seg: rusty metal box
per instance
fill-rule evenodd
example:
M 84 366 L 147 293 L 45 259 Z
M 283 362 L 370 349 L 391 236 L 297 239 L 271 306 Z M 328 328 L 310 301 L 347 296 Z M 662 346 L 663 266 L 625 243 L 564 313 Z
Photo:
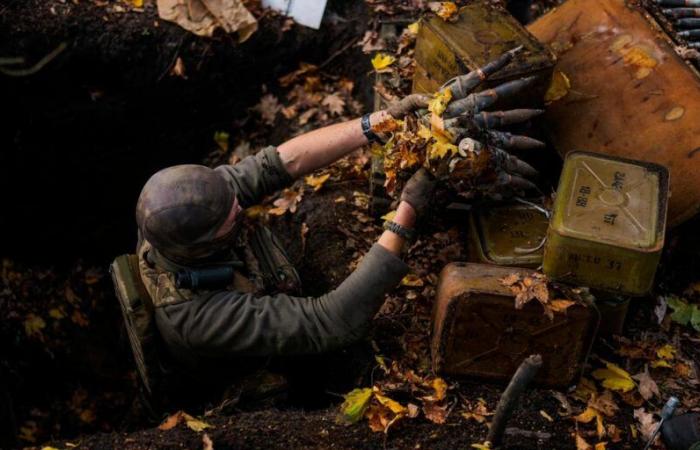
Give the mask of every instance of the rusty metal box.
M 469 263 L 451 263 L 444 268 L 440 275 L 433 313 L 433 331 L 431 347 L 433 370 L 450 375 L 470 376 L 499 381 L 508 381 L 523 359 L 533 353 L 541 353 L 544 363 L 534 381 L 539 384 L 554 387 L 565 387 L 577 381 L 580 375 L 595 335 L 599 320 L 599 315 L 596 306 L 573 305 L 563 314 L 555 314 L 553 320 L 546 317 L 541 306 L 537 301 L 532 301 L 519 311 L 514 308 L 514 296 L 509 288 L 503 285 L 501 280 L 512 273 L 531 274 L 530 270 Z
M 659 165 L 585 152 L 574 152 L 567 155 L 560 180 L 544 253 L 543 272 L 553 279 L 607 291 L 635 296 L 644 295 L 651 288 L 664 242 L 669 179 L 667 170 Z
M 668 226 L 674 226 L 692 217 L 700 211 L 700 83 L 700 73 L 676 53 L 676 44 L 644 8 L 652 1 L 645 2 L 618 0 L 568 0 L 527 27 L 529 31 L 557 53 L 558 60 L 555 71 L 565 73 L 570 85 L 568 90 L 563 90 L 561 98 L 548 106 L 544 122 L 555 148 L 564 153 L 583 148 L 600 153 L 657 163 L 668 168 L 671 176 L 671 189 L 673 196 L 669 199 Z
M 471 261 L 482 263 L 506 266 L 529 267 L 538 267 L 542 264 L 543 245 L 549 222 L 548 217 L 544 213 L 533 206 L 517 203 L 505 203 L 507 204 L 486 205 L 472 211 L 470 215 L 470 231 L 469 256 Z
M 422 23 L 417 38 L 415 51 L 416 69 L 413 82 L 413 92 L 432 93 L 438 91 L 442 84 L 456 76 L 465 74 L 482 66 L 509 50 L 522 45 L 525 49 L 510 64 L 490 79 L 487 86 L 526 76 L 538 75 L 539 80 L 528 92 L 535 96 L 537 103 L 541 102 L 550 81 L 555 60 L 553 53 L 533 36 L 514 18 L 506 11 L 496 7 L 486 0 L 479 0 L 461 8 L 456 22 L 447 22 L 438 17 L 434 17 Z M 525 102 L 533 100 L 529 95 Z

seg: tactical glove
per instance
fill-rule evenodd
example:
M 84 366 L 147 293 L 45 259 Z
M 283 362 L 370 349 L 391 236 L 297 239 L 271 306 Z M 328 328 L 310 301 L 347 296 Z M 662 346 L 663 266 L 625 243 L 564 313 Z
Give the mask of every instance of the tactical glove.
M 415 172 L 411 177 L 406 184 L 402 192 L 400 199 L 411 205 L 419 217 L 426 211 L 431 200 L 433 192 L 435 188 L 437 180 L 428 170 L 422 168 Z
M 411 94 L 396 102 L 389 105 L 386 110 L 394 119 L 401 119 L 405 116 L 421 109 L 426 109 L 431 96 L 423 94 Z

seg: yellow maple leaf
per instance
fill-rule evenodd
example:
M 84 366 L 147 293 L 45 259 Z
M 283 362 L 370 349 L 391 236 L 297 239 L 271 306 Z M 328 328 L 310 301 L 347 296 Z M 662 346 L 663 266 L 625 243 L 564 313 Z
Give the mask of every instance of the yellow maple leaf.
M 629 373 L 613 363 L 605 362 L 607 368 L 603 369 L 598 369 L 592 372 L 592 376 L 598 380 L 602 380 L 602 386 L 615 391 L 627 392 L 635 388 L 635 384 Z
M 330 174 L 325 174 L 317 176 L 310 175 L 305 177 L 305 181 L 307 185 L 313 187 L 314 191 L 318 191 L 330 177 Z
M 407 408 L 402 405 L 398 402 L 390 398 L 379 393 L 379 390 L 375 388 L 374 393 L 374 398 L 382 405 L 386 407 L 390 410 L 395 414 L 399 415 L 403 415 L 408 412 Z
M 134 7 L 138 8 L 142 8 L 144 5 L 144 0 L 130 0 L 130 1 Z
M 666 360 L 660 359 L 651 362 L 651 367 L 654 368 L 661 368 L 659 367 L 668 368 L 672 368 L 672 365 Z
M 440 117 L 441 117 L 448 105 L 452 98 L 452 91 L 449 89 L 443 89 L 443 90 L 435 94 L 428 104 L 428 110 L 432 113 Z
M 471 444 L 471 447 L 480 450 L 491 450 L 492 448 L 491 443 L 488 441 L 483 442 L 485 443 L 479 443 Z
M 41 330 L 46 327 L 46 323 L 43 318 L 32 313 L 31 313 L 26 316 L 24 323 L 25 333 L 30 336 L 33 335 L 41 335 Z
M 545 95 L 545 103 L 549 104 L 558 100 L 564 97 L 569 93 L 571 86 L 570 80 L 564 72 L 560 71 L 555 71 L 552 77 L 550 84 L 547 91 Z
M 672 345 L 668 344 L 665 345 L 656 350 L 656 355 L 660 358 L 666 360 L 673 360 L 677 351 Z
M 413 287 L 421 287 L 425 284 L 421 278 L 414 274 L 408 274 L 401 280 L 400 284 L 404 286 Z
M 435 392 L 433 396 L 437 401 L 442 400 L 445 398 L 448 386 L 444 379 L 438 377 L 433 380 L 431 384 Z
M 391 211 L 382 216 L 381 219 L 385 221 L 392 221 L 396 215 L 396 211 L 394 210 L 392 211 Z
M 371 62 L 375 70 L 379 71 L 388 67 L 396 61 L 396 59 L 394 56 L 384 53 L 379 52 L 372 58 Z
M 606 446 L 607 442 L 600 442 L 595 444 L 594 450 L 606 450 Z
M 415 35 L 418 34 L 420 27 L 420 21 L 416 21 L 408 25 L 407 28 L 409 31 L 411 33 Z
M 357 388 L 354 389 L 344 396 L 345 400 L 340 408 L 339 420 L 346 423 L 355 423 L 361 420 L 369 404 L 372 394 L 372 388 Z
M 598 433 L 599 438 L 603 436 L 605 432 L 603 418 L 600 412 L 595 409 L 591 407 L 587 407 L 587 409 L 582 413 L 575 417 L 575 421 L 583 423 L 588 423 L 595 419 L 596 421 L 597 435 Z
M 430 6 L 433 11 L 442 19 L 446 21 L 452 21 L 456 20 L 458 9 L 457 5 L 453 2 L 431 2 Z

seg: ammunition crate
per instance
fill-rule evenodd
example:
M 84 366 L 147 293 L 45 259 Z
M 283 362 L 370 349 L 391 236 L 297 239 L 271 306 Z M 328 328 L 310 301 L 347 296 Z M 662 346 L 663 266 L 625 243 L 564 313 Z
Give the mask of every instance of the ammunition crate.
M 600 153 L 663 165 L 670 171 L 672 196 L 669 200 L 668 215 L 669 226 L 674 226 L 694 216 L 700 209 L 700 77 L 697 69 L 678 55 L 675 49 L 677 43 L 652 16 L 657 10 L 655 4 L 650 12 L 644 7 L 654 3 L 617 0 L 568 0 L 527 27 L 532 33 L 558 53 L 558 61 L 555 70 L 563 72 L 570 81 L 570 88 L 561 99 L 548 105 L 544 123 L 554 147 L 564 153 L 583 148 Z
M 584 152 L 569 153 L 564 163 L 544 252 L 543 271 L 552 279 L 616 293 L 637 296 L 644 295 L 651 288 L 664 242 L 668 192 L 668 172 L 663 166 Z
M 469 255 L 470 261 L 474 262 L 506 266 L 527 267 L 537 268 L 542 264 L 543 248 L 543 243 L 546 236 L 549 220 L 543 212 L 532 206 L 518 203 L 509 203 L 497 205 L 487 205 L 471 211 L 469 237 L 470 235 Z
M 535 75 L 539 79 L 528 91 L 527 95 L 521 95 L 514 103 L 532 106 L 540 104 L 549 85 L 555 61 L 553 53 L 533 36 L 514 18 L 506 11 L 496 7 L 484 0 L 479 0 L 461 8 L 457 22 L 447 22 L 438 17 L 434 17 L 421 23 L 416 43 L 415 53 L 416 67 L 413 83 L 413 92 L 426 93 L 437 92 L 446 81 L 479 68 L 507 51 L 521 45 L 525 48 L 509 65 L 491 77 L 485 85 L 487 87 L 515 79 Z
M 543 364 L 534 381 L 539 385 L 563 388 L 576 382 L 579 378 L 597 330 L 600 314 L 595 306 L 573 305 L 563 314 L 555 314 L 553 321 L 546 317 L 540 304 L 535 299 L 517 311 L 514 306 L 514 296 L 509 288 L 503 285 L 501 279 L 513 273 L 528 275 L 530 270 L 469 263 L 451 263 L 444 268 L 440 275 L 433 314 L 432 357 L 433 369 L 437 372 L 455 376 L 469 376 L 504 382 L 510 379 L 523 359 L 534 353 L 542 354 Z

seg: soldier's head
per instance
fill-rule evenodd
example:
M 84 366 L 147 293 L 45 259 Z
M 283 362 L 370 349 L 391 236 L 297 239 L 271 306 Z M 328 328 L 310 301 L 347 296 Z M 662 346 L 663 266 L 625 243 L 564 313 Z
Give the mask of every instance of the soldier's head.
M 141 192 L 136 209 L 137 223 L 142 236 L 152 244 L 155 249 L 168 259 L 181 262 L 188 262 L 208 257 L 222 249 L 222 244 L 229 239 L 234 228 L 236 216 L 240 209 L 233 189 L 217 171 L 201 165 L 178 165 L 159 171 L 148 180 Z

